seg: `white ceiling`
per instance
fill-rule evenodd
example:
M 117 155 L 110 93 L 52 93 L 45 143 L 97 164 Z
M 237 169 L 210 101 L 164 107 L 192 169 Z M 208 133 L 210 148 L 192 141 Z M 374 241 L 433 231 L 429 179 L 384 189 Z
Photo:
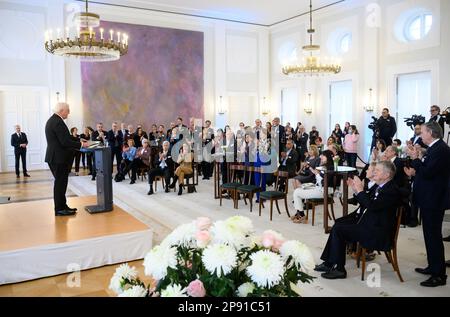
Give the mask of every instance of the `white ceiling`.
M 291 18 L 309 11 L 309 0 L 92 0 L 91 2 L 103 3 L 166 11 L 229 20 L 239 21 L 249 23 L 269 25 Z M 340 0 L 313 0 L 313 9 L 328 5 L 336 2 Z

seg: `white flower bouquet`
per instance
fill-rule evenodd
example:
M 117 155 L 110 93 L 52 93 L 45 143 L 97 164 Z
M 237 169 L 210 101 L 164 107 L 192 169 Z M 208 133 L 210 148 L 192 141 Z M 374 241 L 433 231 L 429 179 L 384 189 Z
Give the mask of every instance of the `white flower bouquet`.
M 153 248 L 146 256 L 144 260 L 145 274 L 152 277 L 158 284 L 152 289 L 139 280 L 136 270 L 125 264 L 120 266 L 111 279 L 110 288 L 120 296 L 139 297 L 151 296 L 172 297 L 203 297 L 207 296 L 220 297 L 253 297 L 268 296 L 273 297 L 282 296 L 293 297 L 300 296 L 299 287 L 301 283 L 310 283 L 314 278 L 307 273 L 314 269 L 314 260 L 308 247 L 299 241 L 286 241 L 281 234 L 271 230 L 266 231 L 260 236 L 256 236 L 250 218 L 236 216 L 223 221 L 212 223 L 209 218 L 199 218 L 191 223 L 180 226 L 167 236 L 160 245 Z

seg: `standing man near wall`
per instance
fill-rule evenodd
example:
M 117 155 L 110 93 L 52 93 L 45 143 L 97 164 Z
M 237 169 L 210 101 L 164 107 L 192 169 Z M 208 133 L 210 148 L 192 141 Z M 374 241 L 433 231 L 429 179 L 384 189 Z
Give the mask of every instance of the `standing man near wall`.
M 83 147 L 87 147 L 87 140 L 75 141 L 71 136 L 68 128 L 63 120 L 67 118 L 70 112 L 68 103 L 58 103 L 54 109 L 54 113 L 48 120 L 45 127 L 45 131 L 47 143 L 47 147 L 45 160 L 48 164 L 55 179 L 53 191 L 54 197 L 55 216 L 68 216 L 76 214 L 76 208 L 71 208 L 67 205 L 65 196 L 68 184 L 69 166 L 72 160 L 74 150 L 79 150 Z
M 394 118 L 390 116 L 389 109 L 385 108 L 384 108 L 382 112 L 382 116 L 378 119 L 379 134 L 379 138 L 385 141 L 386 145 L 387 146 L 393 145 L 392 144 L 392 140 L 395 135 L 397 131 L 397 129 L 396 122 Z
M 14 148 L 15 160 L 15 165 L 16 177 L 20 179 L 19 161 L 21 157 L 24 177 L 31 177 L 27 172 L 26 163 L 26 155 L 28 142 L 27 137 L 25 133 L 21 132 L 21 128 L 19 124 L 15 126 L 16 133 L 11 135 L 11 144 Z
M 413 188 L 413 199 L 421 211 L 423 230 L 428 263 L 427 268 L 416 268 L 416 272 L 422 274 L 432 276 L 427 280 L 419 285 L 427 287 L 433 287 L 446 285 L 447 280 L 444 248 L 442 237 L 442 228 L 445 211 L 448 203 L 449 192 L 450 172 L 448 165 L 450 161 L 450 147 L 442 140 L 443 133 L 439 123 L 433 121 L 422 125 L 422 132 L 421 136 L 424 143 L 428 148 L 425 155 L 420 160 L 420 151 L 416 150 L 413 146 L 409 146 L 408 153 L 413 160 L 411 163 L 411 168 L 405 168 L 405 173 L 410 177 L 415 176 Z

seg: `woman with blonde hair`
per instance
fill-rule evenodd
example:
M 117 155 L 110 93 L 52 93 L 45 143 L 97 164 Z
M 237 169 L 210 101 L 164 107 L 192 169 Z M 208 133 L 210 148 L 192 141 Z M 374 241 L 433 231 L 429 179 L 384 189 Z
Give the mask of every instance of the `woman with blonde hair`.
M 179 188 L 178 195 L 182 195 L 182 190 L 184 182 L 184 178 L 186 174 L 192 174 L 193 172 L 192 166 L 193 156 L 189 147 L 188 144 L 184 143 L 182 147 L 180 153 L 178 157 L 177 163 L 179 164 L 178 168 L 175 170 L 175 174 L 178 178 Z

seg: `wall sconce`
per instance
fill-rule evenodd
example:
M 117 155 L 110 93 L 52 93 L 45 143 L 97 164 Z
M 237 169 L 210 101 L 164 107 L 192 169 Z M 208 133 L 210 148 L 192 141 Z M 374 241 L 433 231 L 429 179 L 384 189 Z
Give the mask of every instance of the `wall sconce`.
M 60 93 L 58 92 L 56 92 L 56 94 L 57 98 L 56 96 L 57 102 L 59 102 L 59 97 Z
M 225 114 L 226 113 L 226 109 L 223 103 L 222 96 L 220 96 L 219 99 L 218 110 L 218 114 L 221 115 Z
M 369 96 L 368 105 L 364 107 L 365 111 L 368 112 L 373 112 L 374 110 L 373 98 L 372 94 L 373 90 L 371 87 L 369 90 Z
M 312 96 L 310 92 L 308 95 L 308 102 L 304 109 L 305 113 L 310 114 L 312 114 L 312 109 L 311 96 Z
M 263 98 L 262 113 L 265 117 L 266 116 L 270 114 L 270 110 L 268 106 L 266 101 L 266 97 Z

